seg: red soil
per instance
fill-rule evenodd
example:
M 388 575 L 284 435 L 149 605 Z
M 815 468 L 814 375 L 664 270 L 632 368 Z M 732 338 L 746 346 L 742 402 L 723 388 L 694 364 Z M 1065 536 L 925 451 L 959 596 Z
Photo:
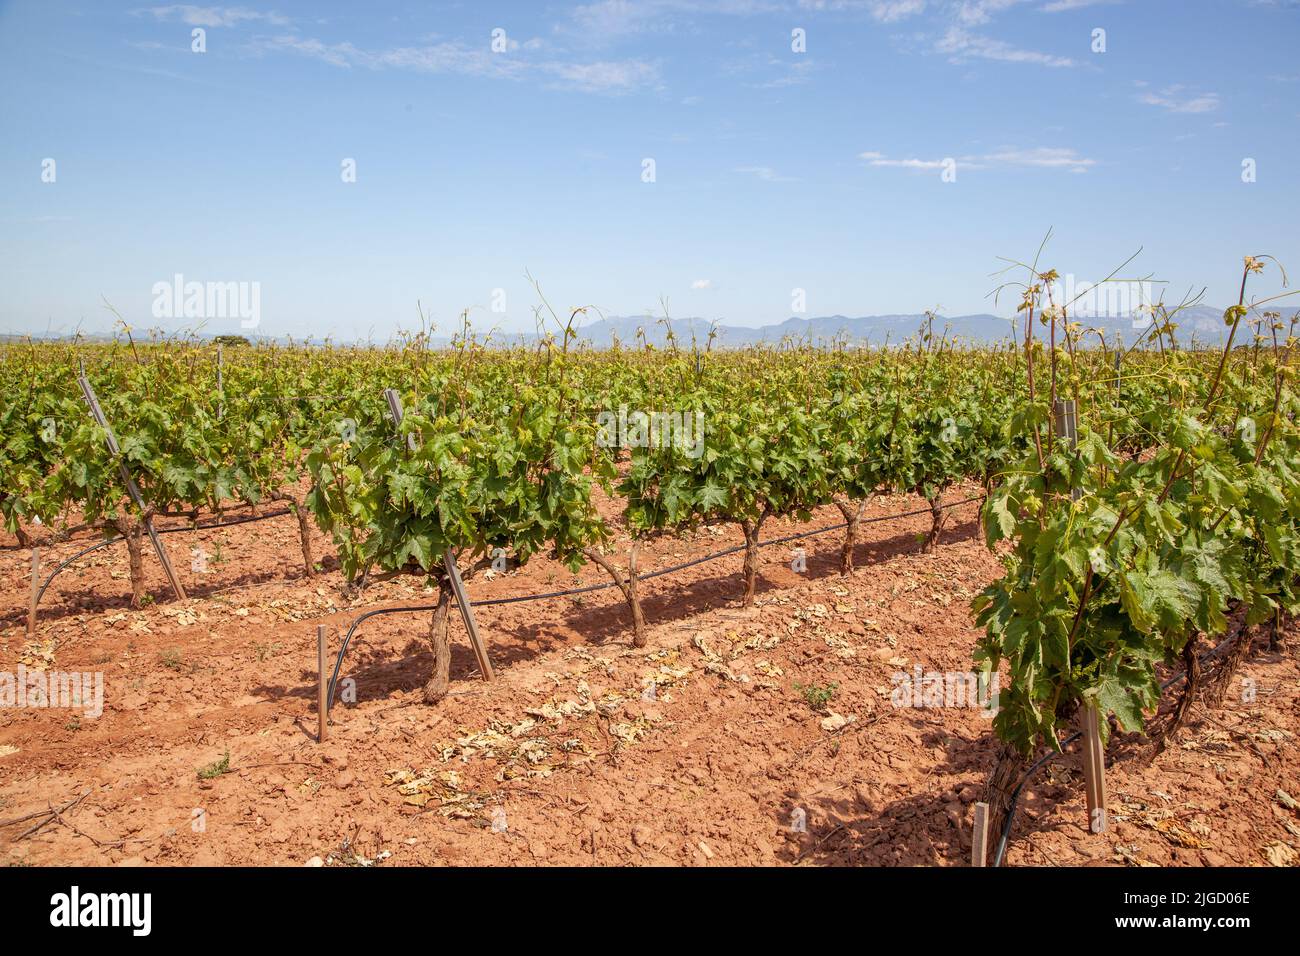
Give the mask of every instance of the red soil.
M 329 625 L 333 651 L 353 617 L 374 606 L 432 601 L 414 580 L 374 584 L 355 605 L 345 599 L 329 541 L 316 535 L 326 573 L 304 580 L 293 517 L 164 538 L 190 590 L 190 601 L 173 603 L 155 558 L 145 557 L 155 605 L 132 612 L 124 547 L 98 551 L 57 578 L 42 605 L 35 643 L 24 636 L 30 553 L 10 547 L 0 551 L 0 672 L 32 665 L 105 673 L 105 711 L 96 719 L 57 709 L 0 709 L 0 858 L 11 864 L 356 864 L 968 864 L 972 808 L 994 758 L 990 721 L 979 710 L 895 708 L 890 677 L 900 671 L 967 671 L 976 637 L 968 600 L 1001 571 L 976 532 L 973 504 L 955 510 L 936 554 L 916 553 L 928 516 L 863 526 L 852 577 L 838 575 L 839 532 L 765 549 L 757 605 L 742 610 L 739 554 L 642 584 L 650 645 L 632 649 L 626 608 L 617 591 L 477 610 L 499 679 L 483 684 L 454 616 L 453 694 L 436 707 L 419 702 L 430 660 L 426 613 L 377 617 L 361 626 L 341 673 L 355 681 L 357 703 L 336 705 L 327 744 L 315 744 L 315 625 Z M 1295 638 L 1274 653 L 1260 648 L 1242 670 L 1257 692 L 1251 703 L 1234 687 L 1221 711 L 1197 705 L 1179 739 L 1152 763 L 1137 737 L 1115 742 L 1108 776 L 1113 825 L 1104 835 L 1088 833 L 1077 753 L 1040 772 L 1026 792 L 1008 865 L 1144 864 L 1257 865 L 1297 859 L 1300 814 L 1285 804 L 1300 793 L 1294 737 L 1300 684 Z M 481 600 L 599 582 L 603 573 L 588 565 L 579 575 L 537 558 L 523 569 L 469 582 L 470 595 Z M 725 526 L 643 547 L 641 569 L 648 571 L 740 543 L 739 529 Z M 830 731 L 795 686 L 837 686 L 827 708 L 850 722 Z M 4 823 L 88 792 L 74 809 L 39 829 Z M 837 523 L 838 511 L 823 508 L 810 526 L 770 520 L 764 538 Z M 918 507 L 916 499 L 873 499 L 866 514 L 886 515 Z M 188 549 L 201 542 L 208 554 L 208 574 L 190 572 Z M 227 755 L 229 772 L 204 780 L 195 772 Z M 67 541 L 44 550 L 46 565 L 79 549 Z M 807 573 L 791 571 L 791 548 L 807 548 Z

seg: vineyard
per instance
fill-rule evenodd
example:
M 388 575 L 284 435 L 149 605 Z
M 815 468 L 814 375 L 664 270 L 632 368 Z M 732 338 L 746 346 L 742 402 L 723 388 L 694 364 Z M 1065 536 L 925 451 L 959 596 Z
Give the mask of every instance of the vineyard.
M 596 351 L 577 345 L 578 309 L 536 347 L 494 348 L 464 335 L 440 350 L 420 336 L 388 349 L 218 345 L 193 340 L 10 344 L 0 365 L 0 509 L 6 533 L 3 667 L 106 672 L 102 719 L 33 709 L 0 716 L 0 839 L 7 859 L 231 861 L 192 836 L 192 809 L 242 847 L 236 859 L 373 863 L 399 852 L 409 861 L 634 860 L 707 863 L 731 844 L 730 862 L 954 862 L 972 858 L 972 806 L 980 807 L 989 862 L 1072 862 L 1069 848 L 1106 861 L 1292 863 L 1299 831 L 1287 785 L 1297 671 L 1289 634 L 1300 603 L 1300 401 L 1293 358 L 1295 319 L 1250 296 L 1273 263 L 1247 258 L 1224 349 L 1189 349 L 1179 341 L 1177 310 L 1162 310 L 1128 349 L 1089 330 L 1048 294 L 1056 273 L 1034 271 L 1022 291 L 1014 340 L 993 348 L 959 342 L 928 325 L 895 348 L 786 345 L 725 351 L 705 341 Z M 899 707 L 896 688 L 915 668 L 996 687 L 995 708 L 960 708 L 918 680 L 914 703 Z M 1268 825 L 1248 831 L 1204 817 L 1249 777 L 1277 781 L 1256 794 Z M 92 822 L 52 809 L 43 829 L 27 834 L 30 806 L 77 799 L 102 787 Z M 1205 801 L 1184 814 L 1130 797 L 1142 786 Z M 316 660 L 316 626 L 326 627 L 330 675 Z M 139 737 L 156 731 L 172 742 L 160 755 Z M 627 800 L 648 808 L 629 824 Z

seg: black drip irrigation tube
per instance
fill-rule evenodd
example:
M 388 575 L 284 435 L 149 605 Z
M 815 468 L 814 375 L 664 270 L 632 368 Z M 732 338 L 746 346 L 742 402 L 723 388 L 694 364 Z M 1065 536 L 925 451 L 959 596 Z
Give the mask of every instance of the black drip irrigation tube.
M 1083 736 L 1083 731 L 1077 731 L 1059 742 L 1059 750 L 1047 753 L 1031 765 L 1020 782 L 1012 793 L 1011 802 L 992 866 L 1001 867 L 1006 852 L 1021 793 L 1024 788 L 1039 769 L 1056 758 L 1063 756 L 1062 750 Z M 1206 663 L 1223 651 L 1230 642 L 1226 641 L 1199 658 L 1201 664 Z M 1186 678 L 1186 671 L 1178 674 L 1161 684 L 1162 692 Z
M 253 515 L 213 524 L 203 525 L 156 528 L 155 531 L 160 534 L 203 531 L 223 528 L 282 516 L 292 513 L 292 508 L 260 515 Z M 124 536 L 118 535 L 98 542 L 80 551 L 58 564 L 45 579 L 37 594 L 36 602 L 37 606 L 56 576 L 74 562 L 87 555 L 101 549 L 125 540 Z
M 327 690 L 327 716 L 334 706 L 335 690 L 344 657 L 358 626 L 367 619 L 385 614 L 416 613 L 435 610 L 438 605 L 426 604 L 375 609 L 362 614 L 351 622 L 337 656 Z M 471 602 L 476 607 L 495 606 L 572 596 L 617 587 L 612 581 L 570 589 Z M 672 566 L 637 575 L 638 582 L 674 573 L 745 550 L 746 545 L 738 545 Z M 758 547 L 767 547 L 826 533 L 847 527 L 850 522 L 844 521 L 829 526 L 759 542 Z M 858 519 L 858 525 L 878 523 L 933 513 L 933 508 L 928 507 L 902 513 Z M 963 500 L 942 505 L 940 510 L 945 510 L 982 500 L 984 495 L 976 495 Z

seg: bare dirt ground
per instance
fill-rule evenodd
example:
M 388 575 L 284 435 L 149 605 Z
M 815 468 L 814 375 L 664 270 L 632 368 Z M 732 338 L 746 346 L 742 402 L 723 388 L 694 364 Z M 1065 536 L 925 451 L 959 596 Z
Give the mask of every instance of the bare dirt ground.
M 433 708 L 419 702 L 429 666 L 428 613 L 376 617 L 362 625 L 342 669 L 356 702 L 336 705 L 328 743 L 315 744 L 316 624 L 329 625 L 333 651 L 353 617 L 374 606 L 431 601 L 419 584 L 386 581 L 349 604 L 327 540 L 316 536 L 326 572 L 304 579 L 293 517 L 165 538 L 192 597 L 173 603 L 155 558 L 145 557 L 156 604 L 132 612 L 124 547 L 96 552 L 57 578 L 43 602 L 36 641 L 24 636 L 30 553 L 9 546 L 0 552 L 0 672 L 27 667 L 104 672 L 104 711 L 97 719 L 66 709 L 0 709 L 0 858 L 10 864 L 234 864 L 967 865 L 972 809 L 994 756 L 990 719 L 978 708 L 895 708 L 890 697 L 897 673 L 967 671 L 976 637 L 968 600 L 1001 571 L 977 533 L 973 504 L 954 510 L 936 554 L 917 553 L 927 516 L 863 526 L 854 576 L 838 575 L 839 532 L 764 549 L 758 603 L 740 608 L 740 554 L 642 584 L 650 645 L 633 649 L 618 591 L 477 610 L 499 679 L 484 684 L 455 618 L 452 696 Z M 1108 779 L 1114 826 L 1105 834 L 1088 834 L 1077 753 L 1048 766 L 1028 788 L 1006 862 L 1011 865 L 1287 865 L 1300 849 L 1300 778 L 1296 748 L 1300 675 L 1294 634 L 1277 653 L 1257 648 L 1221 711 L 1194 706 L 1188 728 L 1153 764 L 1130 739 L 1112 748 Z M 578 574 L 537 558 L 522 569 L 469 582 L 478 601 L 599 582 L 603 573 L 589 565 Z M 723 527 L 647 545 L 640 564 L 646 572 L 740 543 L 739 529 Z M 825 508 L 807 525 L 770 520 L 764 538 L 837 523 L 838 511 Z M 916 498 L 879 498 L 866 515 L 887 515 L 918 507 Z M 82 797 L 61 819 L 11 821 Z M 189 548 L 201 544 L 209 556 L 206 574 L 189 570 Z M 807 572 L 791 570 L 792 548 L 807 548 Z M 67 541 L 47 550 L 46 563 L 78 550 Z M 812 706 L 833 685 L 823 711 Z

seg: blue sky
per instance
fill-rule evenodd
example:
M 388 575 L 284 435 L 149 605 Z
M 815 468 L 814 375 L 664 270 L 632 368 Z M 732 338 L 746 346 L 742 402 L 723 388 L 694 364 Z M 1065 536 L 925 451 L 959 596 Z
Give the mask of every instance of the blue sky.
M 261 334 L 386 340 L 396 329 L 418 327 L 417 302 L 443 331 L 468 307 L 476 329 L 532 330 L 533 275 L 556 310 L 588 304 L 618 316 L 661 310 L 752 327 L 788 318 L 794 289 L 805 289 L 807 315 L 1011 311 L 987 298 L 1001 256 L 1029 258 L 1050 226 L 1056 232 L 1044 261 L 1083 280 L 1098 281 L 1142 246 L 1131 273 L 1166 280 L 1172 297 L 1205 285 L 1212 305 L 1234 300 L 1242 254 L 1273 253 L 1299 275 L 1300 3 L 1288 0 L 613 0 L 589 3 L 330 3 L 218 6 L 56 1 L 0 3 L 0 332 L 111 328 L 106 299 L 135 327 L 193 328 L 195 320 L 154 318 L 155 284 L 181 273 L 187 281 L 259 283 Z M 237 318 L 208 317 L 206 332 L 239 332 Z M 1244 159 L 1255 160 L 1256 182 L 1242 182 Z M 193 52 L 193 29 L 203 29 L 206 52 Z M 806 51 L 791 49 L 794 29 L 804 30 Z M 343 163 L 355 160 L 356 182 L 343 182 Z M 1105 52 L 1093 52 L 1095 29 L 1105 30 Z M 940 175 L 951 157 L 956 181 Z

